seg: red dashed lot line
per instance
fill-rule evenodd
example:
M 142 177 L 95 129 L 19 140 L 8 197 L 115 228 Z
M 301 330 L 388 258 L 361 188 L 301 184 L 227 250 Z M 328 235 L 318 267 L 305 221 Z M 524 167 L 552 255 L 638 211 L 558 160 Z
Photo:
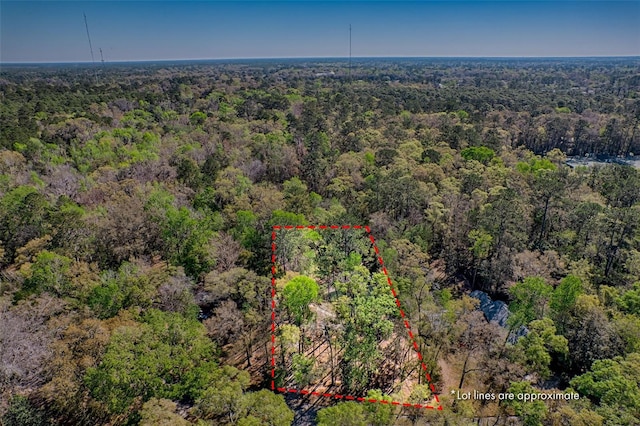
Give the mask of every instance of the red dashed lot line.
M 273 226 L 271 236 L 272 242 L 271 246 L 272 252 L 271 259 L 272 265 L 271 270 L 272 276 L 271 281 L 272 285 L 271 294 L 271 363 L 271 390 L 286 393 L 318 396 L 362 402 L 389 404 L 424 409 L 443 409 L 428 370 L 406 317 L 391 279 L 385 266 L 378 247 L 369 227 L 358 225 L 320 225 L 296 226 L 287 225 L 283 226 Z M 276 292 L 276 245 L 277 231 L 281 230 L 326 229 L 361 229 L 364 228 L 376 254 L 379 263 L 386 278 L 404 324 L 421 365 L 430 388 L 438 405 L 437 407 L 430 405 L 403 403 L 396 401 L 381 400 L 327 393 L 323 393 L 279 387 L 275 388 L 276 346 L 276 304 L 275 300 Z

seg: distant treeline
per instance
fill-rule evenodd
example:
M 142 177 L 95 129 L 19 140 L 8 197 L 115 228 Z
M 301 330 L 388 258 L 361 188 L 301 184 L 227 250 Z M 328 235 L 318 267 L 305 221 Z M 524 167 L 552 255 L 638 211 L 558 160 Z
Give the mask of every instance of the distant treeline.
M 525 147 L 540 155 L 557 148 L 569 155 L 627 155 L 640 152 L 640 71 L 640 59 L 610 58 L 560 59 L 364 59 L 354 60 L 350 79 L 345 61 L 337 59 L 313 60 L 273 60 L 218 62 L 198 62 L 115 64 L 104 66 L 75 65 L 7 67 L 0 73 L 2 92 L 0 127 L 3 133 L 2 142 L 7 149 L 14 143 L 38 136 L 38 126 L 57 122 L 62 110 L 95 120 L 109 120 L 95 115 L 90 106 L 95 104 L 143 100 L 155 105 L 161 104 L 178 111 L 186 107 L 180 94 L 181 86 L 192 86 L 197 97 L 211 97 L 211 85 L 235 75 L 249 82 L 254 89 L 268 90 L 268 97 L 255 93 L 235 106 L 244 119 L 260 118 L 284 106 L 285 84 L 317 97 L 317 108 L 324 113 L 340 114 L 345 133 L 349 130 L 345 107 L 352 112 L 376 111 L 384 116 L 394 116 L 406 111 L 412 114 L 466 111 L 465 124 L 455 123 L 446 128 L 443 137 L 453 149 L 467 145 L 482 145 L 498 148 L 501 143 Z M 504 141 L 495 135 L 506 131 L 507 137 Z M 316 75 L 333 71 L 335 75 Z

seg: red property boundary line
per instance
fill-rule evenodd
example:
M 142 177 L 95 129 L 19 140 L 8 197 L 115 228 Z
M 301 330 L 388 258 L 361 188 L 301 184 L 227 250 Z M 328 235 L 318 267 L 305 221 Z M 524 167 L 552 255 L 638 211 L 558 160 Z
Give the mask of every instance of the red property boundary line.
M 295 226 L 287 225 L 285 226 L 273 226 L 271 237 L 272 242 L 271 247 L 271 275 L 271 346 L 271 390 L 286 393 L 317 396 L 351 401 L 386 404 L 424 409 L 443 409 L 431 377 L 426 366 L 405 313 L 398 298 L 398 294 L 385 266 L 378 247 L 369 227 L 358 225 L 321 225 Z M 281 230 L 305 230 L 303 229 L 319 230 L 358 229 L 364 229 L 371 243 L 383 272 L 387 279 L 392 294 L 394 298 L 414 349 L 420 362 L 422 370 L 436 401 L 439 406 L 405 403 L 397 401 L 389 401 L 329 393 L 323 393 L 289 388 L 275 387 L 276 354 L 276 303 L 275 299 L 276 293 L 276 242 L 277 232 Z

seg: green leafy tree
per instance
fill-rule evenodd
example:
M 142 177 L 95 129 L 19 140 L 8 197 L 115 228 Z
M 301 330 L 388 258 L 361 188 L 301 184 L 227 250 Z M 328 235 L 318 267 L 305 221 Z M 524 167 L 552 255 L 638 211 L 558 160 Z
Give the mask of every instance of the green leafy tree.
M 387 401 L 387 404 L 377 402 L 360 404 L 353 402 L 342 402 L 332 407 L 321 409 L 318 413 L 317 421 L 319 426 L 339 425 L 354 426 L 359 426 L 363 425 L 372 426 L 388 426 L 393 424 L 395 420 L 394 415 L 395 407 L 391 404 L 392 398 L 384 394 L 379 390 L 369 390 L 366 395 L 366 400 Z
M 285 286 L 282 292 L 285 305 L 290 315 L 292 315 L 297 325 L 300 325 L 309 320 L 312 313 L 309 308 L 309 304 L 318 298 L 319 291 L 319 287 L 315 280 L 305 276 L 298 276 L 289 281 Z
M 493 241 L 493 237 L 485 231 L 475 229 L 470 231 L 468 237 L 471 244 L 470 250 L 473 256 L 473 274 L 472 285 L 475 285 L 477 273 L 483 260 L 487 259 L 489 257 L 491 250 Z
M 293 423 L 294 415 L 293 411 L 289 409 L 282 395 L 277 395 L 268 390 L 264 389 L 257 392 L 253 392 L 245 394 L 242 399 L 243 412 L 241 417 L 238 422 L 238 426 L 247 425 L 245 426 L 254 425 L 281 426 L 289 426 Z
M 318 411 L 317 418 L 318 426 L 332 426 L 336 425 L 347 426 L 366 426 L 368 425 L 366 412 L 362 404 L 354 402 L 342 402 L 344 403 L 339 403 L 332 407 L 324 408 Z
M 5 257 L 8 262 L 12 261 L 17 249 L 27 244 L 27 242 L 44 234 L 47 226 L 46 217 L 48 211 L 50 207 L 45 197 L 39 193 L 37 189 L 31 186 L 20 186 L 5 193 L 0 202 L 0 241 L 4 242 Z
M 28 399 L 22 396 L 16 395 L 11 400 L 8 409 L 0 419 L 3 426 L 47 426 L 51 424 L 43 412 L 31 404 Z
M 91 289 L 87 298 L 87 303 L 99 318 L 110 318 L 116 315 L 120 310 L 135 306 L 145 309 L 151 307 L 154 303 L 158 304 L 170 297 L 163 292 L 169 292 L 170 283 L 177 282 L 182 285 L 181 291 L 172 295 L 172 300 L 165 302 L 163 307 L 172 306 L 183 306 L 186 313 L 190 308 L 189 297 L 189 288 L 184 288 L 189 282 L 181 269 L 168 266 L 162 263 L 150 266 L 125 262 L 116 271 L 106 270 L 100 275 L 99 284 Z
M 295 382 L 297 383 L 300 388 L 304 388 L 308 386 L 310 382 L 314 379 L 315 373 L 314 369 L 315 361 L 313 358 L 307 357 L 302 354 L 294 354 L 292 361 L 292 368 Z
M 200 218 L 183 206 L 180 210 L 171 208 L 167 211 L 166 220 L 163 227 L 162 236 L 165 244 L 166 256 L 173 264 L 183 266 L 188 275 L 196 277 L 200 274 L 206 272 L 214 265 L 207 249 L 207 245 L 213 236 L 213 232 L 206 220 Z
M 28 293 L 37 293 L 43 291 L 49 291 L 59 296 L 68 295 L 71 289 L 71 278 L 69 275 L 69 271 L 72 260 L 64 256 L 61 256 L 49 251 L 45 250 L 37 255 L 34 263 L 30 266 L 28 276 L 25 280 L 24 287 L 24 291 Z
M 228 372 L 220 370 L 216 362 L 216 349 L 206 336 L 204 327 L 197 320 L 185 318 L 179 314 L 150 310 L 143 316 L 143 322 L 137 325 L 120 327 L 113 333 L 108 347 L 99 365 L 87 370 L 85 380 L 93 396 L 106 404 L 111 413 L 125 413 L 138 398 L 146 401 L 154 397 L 175 400 L 196 400 L 212 379 Z M 232 378 L 228 376 L 227 381 L 231 382 Z
M 151 222 L 155 223 L 160 228 L 161 250 L 165 258 L 176 266 L 182 266 L 187 274 L 192 277 L 198 277 L 212 268 L 215 263 L 209 249 L 209 244 L 218 226 L 214 216 L 207 216 L 201 212 L 196 212 L 186 207 L 176 207 L 174 197 L 164 189 L 156 188 L 149 196 L 144 208 Z
M 393 399 L 388 395 L 383 394 L 381 390 L 375 389 L 367 391 L 366 399 L 374 399 L 378 401 L 385 401 L 388 403 L 378 403 L 365 405 L 365 411 L 370 425 L 377 426 L 391 426 L 394 422 L 394 407 L 391 403 Z
M 568 313 L 574 306 L 578 298 L 578 296 L 584 292 L 581 278 L 569 274 L 567 277 L 563 278 L 559 285 L 554 290 L 550 300 L 550 308 L 557 317 L 560 317 Z
M 201 111 L 195 111 L 190 115 L 189 119 L 192 125 L 200 126 L 201 125 L 205 122 L 207 117 L 206 114 Z
M 352 323 L 348 324 L 342 337 L 344 347 L 343 360 L 341 364 L 344 385 L 348 392 L 353 393 L 363 392 L 368 386 L 374 373 L 378 368 L 378 364 L 382 359 L 382 355 L 378 347 L 378 341 L 372 333 L 361 333 L 361 329 Z
M 640 282 L 635 282 L 632 289 L 625 292 L 619 297 L 618 302 L 620 309 L 626 312 L 634 314 L 640 316 Z
M 586 396 L 595 403 L 601 406 L 617 407 L 636 419 L 640 418 L 640 354 L 633 353 L 623 357 L 616 357 L 612 359 L 595 360 L 590 371 L 571 380 L 571 386 L 581 394 Z
M 200 418 L 207 420 L 218 420 L 216 421 L 234 424 L 242 414 L 244 408 L 242 399 L 244 390 L 250 385 L 250 378 L 248 373 L 243 371 L 239 371 L 229 366 L 224 366 L 220 372 L 216 372 L 206 388 L 197 400 L 194 411 Z
M 297 350 L 299 346 L 301 335 L 300 328 L 294 325 L 290 324 L 283 324 L 277 328 L 280 334 L 278 341 L 279 340 L 281 347 L 281 353 L 283 357 L 286 357 Z
M 528 325 L 529 333 L 517 341 L 515 348 L 521 353 L 525 365 L 530 368 L 530 371 L 538 373 L 542 379 L 548 378 L 551 373 L 549 367 L 553 357 L 563 357 L 568 355 L 568 343 L 565 337 L 557 335 L 555 326 L 550 318 L 544 318 L 541 320 L 534 320 Z
M 312 193 L 309 192 L 306 185 L 297 177 L 293 177 L 293 178 L 283 183 L 283 192 L 285 204 L 288 211 L 307 216 L 310 214 L 313 208 L 313 200 Z
M 541 426 L 548 410 L 546 405 L 542 400 L 530 401 L 526 401 L 516 398 L 513 400 L 506 400 L 503 404 L 513 410 L 514 414 L 520 418 L 525 426 Z M 529 382 L 524 381 L 520 382 L 513 382 L 507 391 L 508 393 L 512 393 L 517 396 L 519 394 L 535 393 L 536 391 Z
M 558 286 L 554 289 L 550 299 L 549 305 L 551 310 L 552 315 L 558 325 L 561 332 L 564 330 L 564 326 L 568 320 L 569 315 L 580 295 L 584 292 L 581 278 L 569 274 L 567 277 L 563 278 Z
M 640 352 L 640 316 L 629 314 L 623 314 L 619 315 L 616 315 L 613 324 L 616 330 L 616 332 L 624 342 L 626 347 L 625 349 L 625 353 Z
M 271 220 L 269 221 L 269 225 L 280 225 L 278 226 L 287 225 L 306 225 L 307 223 L 304 215 L 280 210 L 274 210 L 272 213 Z
M 549 171 L 553 171 L 558 168 L 547 158 L 533 157 L 527 162 L 519 162 L 516 166 L 517 170 L 524 174 L 542 175 Z
M 546 306 L 553 290 L 552 287 L 539 277 L 527 277 L 522 281 L 513 286 L 510 290 L 513 300 L 509 306 L 512 314 L 509 318 L 509 322 L 512 328 L 516 328 L 521 325 L 525 325 L 536 319 L 541 319 L 544 315 Z
M 638 416 L 618 405 L 610 405 L 606 404 L 596 408 L 595 414 L 602 419 L 602 424 L 605 426 L 636 426 L 638 421 Z M 587 425 L 591 426 L 591 424 Z
M 495 155 L 495 152 L 491 149 L 487 147 L 481 146 L 476 147 L 471 147 L 463 149 L 460 153 L 463 158 L 468 161 L 471 160 L 475 160 L 486 165 Z

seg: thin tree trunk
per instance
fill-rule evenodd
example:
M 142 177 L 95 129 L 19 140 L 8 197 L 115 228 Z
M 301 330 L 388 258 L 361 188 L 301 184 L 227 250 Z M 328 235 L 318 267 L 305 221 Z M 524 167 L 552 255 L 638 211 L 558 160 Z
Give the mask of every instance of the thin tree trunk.
M 465 377 L 468 372 L 467 369 L 467 365 L 471 355 L 471 351 L 469 351 L 465 359 L 465 361 L 462 369 L 462 373 L 458 388 L 461 389 L 462 389 Z
M 329 347 L 330 362 L 331 376 L 331 386 L 335 386 L 335 379 L 334 364 L 333 351 L 333 347 L 331 343 L 331 337 L 327 329 L 325 329 L 327 334 L 327 340 Z

